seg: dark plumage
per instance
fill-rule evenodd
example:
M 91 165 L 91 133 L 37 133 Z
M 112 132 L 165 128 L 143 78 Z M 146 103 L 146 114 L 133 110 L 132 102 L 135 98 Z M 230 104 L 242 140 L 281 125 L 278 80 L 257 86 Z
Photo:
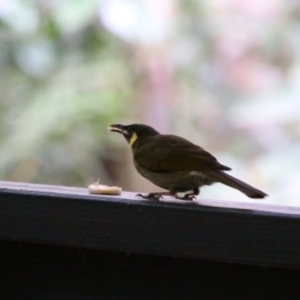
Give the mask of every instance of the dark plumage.
M 267 194 L 235 178 L 224 172 L 232 169 L 219 163 L 216 158 L 202 148 L 181 137 L 173 135 L 162 135 L 150 126 L 139 124 L 126 125 L 114 124 L 109 127 L 110 131 L 121 133 L 129 143 L 132 149 L 134 164 L 139 173 L 153 183 L 162 188 L 168 190 L 168 192 L 158 193 L 151 193 L 146 196 L 140 194 L 138 195 L 144 198 L 157 200 L 164 195 L 172 195 L 179 199 L 191 200 L 200 193 L 199 187 L 206 185 L 210 185 L 216 182 L 219 182 L 231 187 L 237 189 L 251 198 L 264 198 Z M 175 195 L 179 192 L 185 192 L 184 197 L 179 197 Z

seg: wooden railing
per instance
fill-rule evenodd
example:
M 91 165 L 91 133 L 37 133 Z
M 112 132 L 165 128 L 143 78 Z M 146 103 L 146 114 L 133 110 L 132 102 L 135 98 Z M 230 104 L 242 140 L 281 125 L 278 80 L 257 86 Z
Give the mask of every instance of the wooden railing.
M 185 282 L 199 280 L 199 285 L 188 288 L 191 294 L 187 299 L 196 299 L 197 292 L 202 295 L 215 295 L 205 299 L 272 299 L 264 296 L 268 286 L 255 289 L 255 298 L 248 298 L 247 289 L 254 286 L 262 279 L 275 285 L 269 292 L 275 296 L 285 288 L 291 291 L 290 283 L 300 275 L 299 270 L 291 270 L 300 268 L 300 208 L 265 204 L 261 201 L 255 201 L 251 203 L 199 200 L 194 203 L 167 200 L 162 202 L 157 202 L 137 199 L 134 193 L 125 192 L 120 196 L 107 196 L 89 195 L 86 188 L 78 188 L 6 182 L 0 182 L 0 243 L 2 251 L 0 255 L 1 276 L 5 277 L 4 283 L 15 278 L 14 270 L 25 275 L 21 282 L 28 280 L 28 285 L 24 284 L 17 289 L 8 290 L 8 283 L 2 291 L 5 298 L 14 295 L 14 299 L 22 299 L 29 295 L 43 297 L 43 292 L 48 291 L 48 295 L 57 290 L 57 299 L 166 299 L 172 294 L 173 299 L 184 299 L 181 294 L 176 292 L 180 285 L 180 280 L 175 284 L 177 276 Z M 135 274 L 142 277 L 132 279 L 143 285 L 146 290 L 140 291 L 141 298 L 122 298 L 120 294 L 128 292 L 127 288 L 135 288 L 129 283 L 116 294 L 116 289 L 121 283 L 115 280 L 127 281 Z M 223 278 L 218 287 L 224 287 L 230 283 L 233 290 L 225 295 L 218 290 L 215 282 L 210 286 L 201 286 L 208 278 Z M 51 276 L 54 288 L 41 291 L 38 287 L 34 288 L 42 279 L 41 273 Z M 161 285 L 160 289 L 166 296 L 159 296 L 149 287 L 154 284 Z M 99 289 L 99 285 L 111 279 L 111 289 Z M 155 281 L 155 275 L 157 280 L 173 280 L 173 287 Z M 277 286 L 282 274 L 289 279 L 285 285 Z M 79 276 L 87 288 L 80 289 Z M 64 294 L 62 286 L 69 286 L 68 294 Z M 147 298 L 145 294 L 148 286 L 152 298 Z M 90 280 L 92 286 L 84 282 L 83 275 Z M 106 297 L 104 293 L 115 293 L 113 298 Z M 74 280 L 73 291 L 69 281 L 72 276 Z M 98 281 L 90 278 L 90 274 L 96 274 Z M 245 295 L 241 298 L 234 298 L 234 295 Z M 275 268 L 255 267 L 257 266 L 277 267 Z M 246 281 L 244 285 L 240 282 L 242 278 Z M 92 296 L 88 297 L 88 291 L 92 291 Z M 80 274 L 81 267 L 86 271 Z M 122 262 L 120 266 L 115 261 Z M 108 280 L 105 274 L 110 274 Z M 239 290 L 242 285 L 245 290 Z M 83 257 L 87 257 L 84 264 Z M 64 270 L 68 276 L 64 276 Z

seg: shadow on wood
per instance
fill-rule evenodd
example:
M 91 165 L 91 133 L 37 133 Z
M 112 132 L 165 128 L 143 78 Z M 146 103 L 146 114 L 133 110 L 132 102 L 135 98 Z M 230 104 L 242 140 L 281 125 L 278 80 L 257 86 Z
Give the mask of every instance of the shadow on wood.
M 189 259 L 111 252 L 87 249 L 8 242 L 0 242 L 0 300 L 25 300 L 29 299 L 50 300 L 75 300 L 122 299 L 126 300 L 137 299 L 204 299 L 237 300 L 297 299 L 300 291 L 299 284 L 299 274 L 298 270 L 259 267 L 224 263 L 220 263 Z

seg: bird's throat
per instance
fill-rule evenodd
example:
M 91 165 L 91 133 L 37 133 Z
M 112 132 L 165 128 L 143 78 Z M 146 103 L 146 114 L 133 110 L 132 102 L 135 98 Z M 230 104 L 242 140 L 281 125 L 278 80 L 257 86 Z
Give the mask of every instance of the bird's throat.
M 130 138 L 129 143 L 131 147 L 132 147 L 135 142 L 136 141 L 138 137 L 137 134 L 133 133 L 131 137 Z

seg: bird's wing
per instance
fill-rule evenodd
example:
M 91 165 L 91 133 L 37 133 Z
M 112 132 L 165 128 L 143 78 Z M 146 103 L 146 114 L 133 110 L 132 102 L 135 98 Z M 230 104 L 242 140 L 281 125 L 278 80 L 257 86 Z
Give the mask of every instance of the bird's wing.
M 135 163 L 140 166 L 156 172 L 187 171 L 204 171 L 227 170 L 231 169 L 221 164 L 213 156 L 202 148 L 194 144 L 183 138 L 171 135 L 159 135 L 149 138 L 136 152 L 134 155 Z

